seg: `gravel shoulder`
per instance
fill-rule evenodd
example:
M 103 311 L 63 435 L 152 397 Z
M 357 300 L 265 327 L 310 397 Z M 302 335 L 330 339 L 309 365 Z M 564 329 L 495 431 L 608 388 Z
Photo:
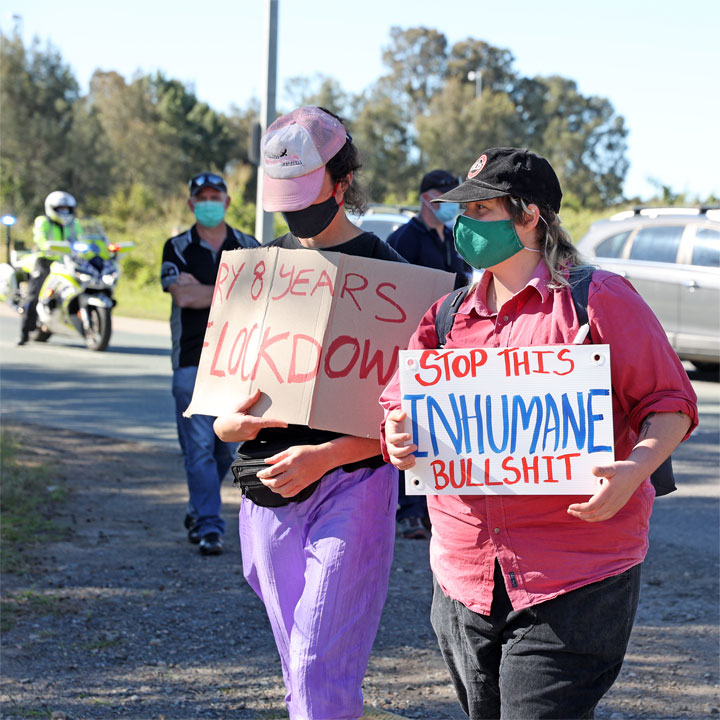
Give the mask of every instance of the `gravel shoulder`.
M 243 581 L 237 532 L 238 493 L 229 482 L 224 489 L 224 515 L 228 524 L 224 555 L 204 558 L 187 542 L 182 525 L 186 493 L 180 453 L 94 435 L 9 423 L 4 427 L 29 444 L 28 457 L 41 460 L 50 470 L 47 484 L 64 483 L 71 496 L 53 520 L 69 529 L 66 540 L 26 550 L 32 558 L 32 569 L 24 575 L 8 574 L 2 578 L 3 622 L 0 680 L 0 718 L 19 718 L 168 720 L 286 718 L 279 661 L 262 604 Z M 691 552 L 669 533 L 653 544 L 645 565 L 641 602 L 628 656 L 619 680 L 597 710 L 597 718 L 698 718 L 718 716 L 718 578 L 717 555 Z M 432 586 L 425 541 L 397 541 L 388 598 L 364 686 L 367 705 L 379 709 L 367 717 L 381 717 L 383 710 L 402 717 L 459 720 L 465 717 L 458 706 L 428 620 Z M 661 519 L 672 510 L 670 505 L 657 511 Z

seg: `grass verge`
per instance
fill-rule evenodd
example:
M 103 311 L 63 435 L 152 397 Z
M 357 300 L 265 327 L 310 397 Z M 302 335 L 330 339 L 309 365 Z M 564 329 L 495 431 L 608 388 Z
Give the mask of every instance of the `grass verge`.
M 68 531 L 52 522 L 52 509 L 66 500 L 67 492 L 60 482 L 55 482 L 52 470 L 36 459 L 17 437 L 4 428 L 0 433 L 0 468 L 2 479 L 0 486 L 0 506 L 2 510 L 0 517 L 0 572 L 24 573 L 33 562 L 26 550 L 41 543 L 61 539 Z
M 162 291 L 159 282 L 156 286 L 140 285 L 121 277 L 117 286 L 115 294 L 117 305 L 113 313 L 119 316 L 146 319 L 169 321 L 170 316 L 171 298 L 169 294 Z

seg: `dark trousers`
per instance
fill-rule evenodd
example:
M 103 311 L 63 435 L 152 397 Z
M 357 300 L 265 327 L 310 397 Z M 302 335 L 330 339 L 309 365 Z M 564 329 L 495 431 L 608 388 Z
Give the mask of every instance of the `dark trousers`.
M 395 520 L 399 521 L 413 516 L 427 521 L 428 515 L 426 495 L 407 495 L 405 491 L 405 476 L 403 471 L 399 471 L 399 478 L 398 507 Z
M 446 596 L 435 580 L 431 617 L 441 650 L 463 709 L 471 720 L 497 719 L 518 720 L 542 719 L 570 720 L 592 718 L 597 704 L 614 682 L 620 670 L 629 639 L 638 602 L 641 566 L 637 565 L 623 573 L 569 592 L 556 598 L 520 611 L 512 609 L 497 561 L 494 578 L 495 586 L 490 617 L 475 613 L 461 603 Z
M 21 317 L 21 332 L 22 336 L 26 337 L 36 328 L 37 316 L 37 311 L 36 307 L 42 286 L 50 271 L 51 260 L 47 258 L 38 258 L 28 281 L 26 293 L 24 299 L 24 311 Z

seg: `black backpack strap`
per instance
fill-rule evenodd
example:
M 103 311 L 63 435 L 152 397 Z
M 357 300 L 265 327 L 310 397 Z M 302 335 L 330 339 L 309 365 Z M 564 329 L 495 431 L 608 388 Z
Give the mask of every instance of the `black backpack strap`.
M 588 326 L 588 335 L 591 343 L 594 343 L 590 330 L 588 314 L 588 302 L 589 288 L 595 267 L 582 265 L 571 268 L 569 276 L 570 287 L 571 293 L 580 327 L 587 324 Z
M 437 337 L 437 347 L 441 348 L 445 346 L 447 336 L 454 324 L 455 316 L 460 305 L 465 298 L 471 286 L 466 286 L 454 290 L 445 297 L 438 310 L 435 320 L 435 325 Z

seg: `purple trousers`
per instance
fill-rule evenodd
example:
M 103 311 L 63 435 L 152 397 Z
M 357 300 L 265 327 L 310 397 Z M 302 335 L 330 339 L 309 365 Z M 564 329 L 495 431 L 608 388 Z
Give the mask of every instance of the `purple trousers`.
M 388 464 L 376 469 L 361 469 L 348 474 L 338 469 L 325 476 L 310 499 L 278 508 L 259 507 L 245 498 L 240 509 L 239 522 L 244 577 L 265 605 L 281 659 L 286 692 L 286 702 L 291 720 L 355 720 L 363 714 L 362 684 L 387 592 L 393 549 L 398 482 L 396 470 Z

